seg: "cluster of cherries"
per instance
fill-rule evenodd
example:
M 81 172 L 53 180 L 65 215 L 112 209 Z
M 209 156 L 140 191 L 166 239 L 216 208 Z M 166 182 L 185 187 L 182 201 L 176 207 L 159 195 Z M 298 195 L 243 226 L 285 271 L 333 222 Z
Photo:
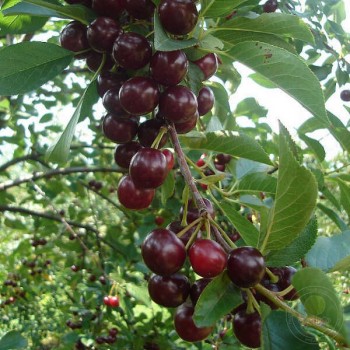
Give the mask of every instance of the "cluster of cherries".
M 114 296 L 108 295 L 110 296 L 106 296 L 103 298 L 103 302 L 105 305 L 110 307 L 113 308 L 119 307 L 119 303 L 120 304 L 118 296 Z
M 103 343 L 109 344 L 113 344 L 116 342 L 117 338 L 117 336 L 119 332 L 117 328 L 113 327 L 108 330 L 108 335 L 104 335 L 98 336 L 95 340 L 97 344 L 105 344 Z

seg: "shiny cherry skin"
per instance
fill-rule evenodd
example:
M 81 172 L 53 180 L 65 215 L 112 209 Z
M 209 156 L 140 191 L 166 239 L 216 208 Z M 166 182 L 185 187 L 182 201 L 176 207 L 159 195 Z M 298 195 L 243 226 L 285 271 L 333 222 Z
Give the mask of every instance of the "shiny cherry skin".
M 217 242 L 207 239 L 197 239 L 190 248 L 188 252 L 189 259 L 192 267 L 195 273 L 202 277 L 209 278 L 214 277 L 218 275 L 224 270 L 226 266 L 227 256 L 225 252 L 221 246 Z
M 278 7 L 278 3 L 277 0 L 268 0 L 263 6 L 263 12 L 268 13 L 272 13 L 276 11 Z
M 107 114 L 104 118 L 102 124 L 102 129 L 105 136 L 112 141 L 119 144 L 127 143 L 131 141 L 135 137 L 137 133 L 138 125 L 137 121 L 133 118 L 116 117 L 111 114 Z
M 113 18 L 117 17 L 121 14 L 124 9 L 124 0 L 92 0 L 92 8 L 94 12 L 95 12 L 100 16 L 113 17 Z
M 73 52 L 77 52 L 90 49 L 90 46 L 87 39 L 87 27 L 79 21 L 72 21 L 63 28 L 60 34 L 60 43 L 62 47 Z
M 177 307 L 185 302 L 189 294 L 190 290 L 190 284 L 188 278 L 182 274 L 177 273 L 170 276 L 166 276 L 152 275 L 148 283 L 148 288 L 149 294 L 152 300 L 156 303 L 162 306 L 167 307 Z
M 213 107 L 215 101 L 215 97 L 212 90 L 208 87 L 205 86 L 199 91 L 197 99 L 198 105 L 198 112 L 200 116 L 202 116 L 208 113 Z
M 128 175 L 122 178 L 119 183 L 117 192 L 119 201 L 124 207 L 133 210 L 140 210 L 149 207 L 154 197 L 155 193 L 155 189 L 138 189 L 134 184 L 130 176 Z
M 185 134 L 189 132 L 195 128 L 198 120 L 199 115 L 197 110 L 196 112 L 188 121 L 181 123 L 177 123 L 173 125 L 175 125 L 175 129 L 178 134 Z
M 215 53 L 210 53 L 195 61 L 194 62 L 201 70 L 203 72 L 204 76 L 203 80 L 207 80 L 215 74 L 217 70 L 218 66 L 218 61 L 217 57 Z
M 125 0 L 125 8 L 129 14 L 133 17 L 137 19 L 148 19 L 152 17 L 153 13 L 154 13 L 155 7 L 154 3 L 150 0 Z
M 194 307 L 191 305 L 185 303 L 177 308 L 176 312 L 174 316 L 174 323 L 175 329 L 180 338 L 186 341 L 191 342 L 196 342 L 201 341 L 208 337 L 213 330 L 215 326 L 207 327 L 197 327 L 193 320 Z
M 220 153 L 222 154 L 217 154 L 215 160 L 218 164 L 222 164 L 225 165 L 229 163 L 232 158 L 233 157 L 227 154 L 224 154 Z
M 107 306 L 109 306 L 109 296 L 105 296 L 103 299 L 103 303 Z
M 145 147 L 151 147 L 156 138 L 159 133 L 161 127 L 166 125 L 165 124 L 164 120 L 158 119 L 154 118 L 156 119 L 150 119 L 145 121 L 139 125 L 138 134 L 138 138 L 141 145 Z M 159 144 L 160 148 L 164 146 L 167 141 L 167 134 L 164 134 Z
M 102 62 L 103 58 L 103 54 L 92 50 L 86 55 L 86 64 L 89 70 L 93 72 L 96 72 L 99 68 Z M 112 58 L 111 55 L 106 55 L 106 59 L 102 69 L 102 71 L 108 71 L 113 67 L 115 63 Z
M 197 103 L 197 99 L 193 92 L 188 88 L 184 86 L 177 85 L 168 88 L 161 94 L 159 104 L 159 111 L 161 116 L 175 123 L 182 123 L 186 122 L 192 118 L 197 111 L 198 104 Z
M 116 63 L 120 66 L 126 69 L 136 70 L 140 69 L 149 63 L 151 59 L 152 55 L 152 51 L 151 46 L 147 39 L 142 35 L 132 32 L 128 32 L 120 35 L 114 43 L 112 55 Z
M 145 77 L 133 77 L 126 81 L 122 86 L 119 93 L 120 102 L 125 111 L 133 115 L 142 115 L 147 114 L 153 111 L 158 104 L 159 100 L 159 90 L 157 85 L 152 79 Z
M 196 220 L 200 215 L 198 208 L 195 206 L 195 202 L 191 199 L 188 203 L 187 214 L 187 223 L 190 223 Z M 202 198 L 205 204 L 209 214 L 211 218 L 215 219 L 215 211 L 211 201 L 206 198 Z M 183 207 L 181 207 L 180 212 L 180 216 L 182 219 L 183 213 Z
M 113 114 L 115 116 L 121 117 L 123 116 L 127 116 L 128 114 L 127 113 L 122 107 L 119 100 L 119 93 L 120 87 L 116 86 L 116 87 L 110 89 L 104 94 L 102 102 L 104 107 L 108 112 Z
M 119 298 L 116 296 L 109 296 L 109 306 L 113 308 L 118 307 L 119 307 Z
M 140 149 L 134 156 L 131 161 L 130 165 L 129 170 L 130 175 L 136 187 L 146 189 L 159 187 L 164 181 L 166 177 L 168 172 L 167 167 L 167 162 L 166 158 L 160 150 L 152 148 L 146 147 Z
M 350 90 L 343 90 L 340 95 L 340 98 L 345 102 L 349 102 L 350 100 Z
M 250 348 L 260 348 L 261 326 L 261 318 L 258 312 L 254 312 L 248 314 L 245 309 L 241 309 L 235 313 L 233 321 L 233 330 L 235 335 L 240 342 L 244 345 Z
M 176 221 L 169 223 L 169 224 L 166 228 L 170 230 L 176 234 L 183 230 L 185 228 L 181 225 L 181 221 Z M 186 232 L 185 234 L 178 238 L 184 243 L 185 246 L 187 244 L 191 236 L 195 229 L 195 227 L 193 227 L 187 231 Z
M 169 276 L 179 271 L 182 267 L 186 258 L 186 251 L 183 242 L 171 231 L 167 229 L 159 228 L 150 232 L 145 239 L 141 248 L 142 256 L 145 263 L 150 270 L 155 273 L 162 276 Z
M 97 91 L 100 97 L 103 97 L 105 93 L 109 90 L 113 88 L 117 88 L 120 89 L 123 84 L 126 80 L 125 75 L 119 72 L 109 72 L 105 71 L 100 73 L 97 79 Z
M 123 168 L 124 168 L 128 169 L 132 158 L 142 147 L 139 142 L 133 141 L 123 144 L 117 146 L 115 150 L 114 157 L 116 164 Z
M 202 278 L 197 280 L 192 284 L 190 291 L 190 297 L 193 304 L 194 305 L 196 304 L 205 287 L 213 280 L 209 278 Z
M 292 283 L 292 279 L 293 275 L 298 271 L 296 269 L 290 266 L 285 266 L 287 267 L 283 267 L 277 268 L 271 267 L 269 268 L 271 272 L 279 278 L 277 282 L 278 287 L 281 291 L 289 287 Z M 288 300 L 295 300 L 299 298 L 297 292 L 294 287 L 289 293 L 283 296 L 283 299 Z M 266 274 L 264 278 L 267 278 Z
M 167 161 L 167 168 L 169 172 L 172 168 L 173 170 L 174 164 L 175 162 L 173 153 L 169 150 L 167 149 L 163 149 L 162 152 L 165 156 Z
M 186 56 L 184 52 L 180 50 L 170 51 L 166 52 L 162 51 L 157 51 L 153 56 L 151 60 L 150 67 L 150 73 L 153 79 L 160 84 L 167 86 L 173 86 L 179 84 L 183 79 L 186 75 L 188 70 L 188 61 Z
M 102 52 L 111 52 L 114 42 L 118 36 L 122 34 L 122 29 L 119 24 L 111 18 L 107 17 L 98 17 L 89 25 L 87 31 L 87 35 L 88 41 L 90 45 L 95 51 Z
M 227 262 L 227 268 L 228 274 L 230 278 L 234 284 L 241 288 L 248 288 L 252 287 L 257 284 L 261 281 L 265 273 L 265 262 L 263 257 L 261 253 L 256 248 L 247 246 L 243 246 L 235 249 L 230 252 Z
M 158 12 L 160 21 L 164 29 L 168 32 L 175 35 L 185 35 L 191 32 L 195 27 L 198 20 L 198 12 L 195 3 L 191 0 L 162 0 L 158 7 Z

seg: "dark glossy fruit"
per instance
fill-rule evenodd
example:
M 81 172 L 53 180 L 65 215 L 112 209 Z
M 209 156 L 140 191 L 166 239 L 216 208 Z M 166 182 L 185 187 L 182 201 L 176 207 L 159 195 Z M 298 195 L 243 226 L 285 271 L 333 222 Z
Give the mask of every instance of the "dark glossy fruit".
M 87 39 L 87 27 L 80 22 L 76 21 L 72 21 L 67 25 L 63 28 L 60 34 L 60 43 L 62 47 L 73 52 L 77 52 L 90 49 L 90 46 Z M 84 53 L 83 56 L 78 58 L 85 57 Z
M 208 337 L 214 328 L 214 326 L 210 327 L 197 327 L 193 321 L 193 317 L 194 309 L 192 305 L 184 304 L 177 308 L 176 312 L 174 316 L 174 323 L 177 334 L 178 333 L 179 337 L 186 341 L 191 342 L 195 342 L 203 340 Z
M 186 252 L 185 247 L 181 240 L 172 232 L 169 230 L 160 228 L 152 231 L 148 234 L 143 243 L 141 249 L 143 258 L 145 263 L 152 272 L 162 276 L 169 276 L 179 271 L 185 262 L 186 256 Z
M 151 46 L 147 39 L 143 36 L 137 33 L 127 32 L 128 33 L 121 34 L 114 43 L 112 55 L 117 64 L 126 69 L 131 69 L 135 70 L 139 69 L 143 67 L 150 62 L 152 55 L 152 51 Z
M 123 108 L 129 113 L 135 115 L 140 115 L 147 114 L 153 111 L 158 104 L 159 100 L 159 90 L 157 85 L 152 79 L 145 77 L 133 77 L 126 81 L 122 86 L 119 94 L 120 102 Z
M 242 288 L 248 288 L 252 287 L 261 281 L 264 275 L 265 271 L 265 264 L 264 259 L 261 253 L 254 247 L 245 246 L 232 250 L 229 254 L 227 264 L 227 268 L 228 274 L 233 283 Z
M 130 164 L 129 171 L 131 177 L 136 187 L 146 189 L 159 187 L 164 181 L 168 173 L 166 156 L 165 158 L 164 154 L 160 150 L 146 147 L 139 150 L 132 159 Z
M 148 19 L 152 16 L 155 9 L 155 7 L 154 3 L 150 0 L 125 0 L 125 7 L 128 13 L 133 17 L 137 19 Z
M 223 164 L 218 163 L 214 161 L 214 165 L 217 170 L 221 172 L 224 172 L 225 170 L 225 165 Z
M 145 121 L 139 125 L 138 134 L 138 138 L 141 145 L 145 147 L 151 147 L 156 138 L 159 133 L 161 127 L 165 125 L 165 121 L 160 119 L 150 119 Z M 159 148 L 163 147 L 167 141 L 167 134 L 164 134 L 159 144 Z
M 102 124 L 103 132 L 106 137 L 112 141 L 119 144 L 127 143 L 131 141 L 135 137 L 137 133 L 138 125 L 137 121 L 133 118 L 115 117 L 111 114 L 107 114 L 104 118 Z
M 162 25 L 165 30 L 172 34 L 177 35 L 183 35 L 187 34 L 193 30 L 197 22 L 198 18 L 198 12 L 195 3 L 191 0 L 162 0 L 159 5 L 158 10 L 159 18 Z
M 272 273 L 278 276 L 279 279 L 277 283 L 278 286 L 281 291 L 289 287 L 292 283 L 292 279 L 293 275 L 298 271 L 296 269 L 290 266 L 285 266 L 287 267 L 273 268 L 269 268 Z M 289 293 L 283 296 L 283 299 L 288 300 L 295 300 L 299 298 L 297 291 L 293 288 Z
M 109 306 L 114 307 L 112 308 L 116 307 L 119 307 L 119 298 L 116 296 L 109 296 Z
M 108 90 L 104 95 L 102 101 L 103 105 L 108 112 L 113 114 L 115 118 L 120 116 L 120 117 L 124 116 L 125 118 L 128 114 L 127 113 L 122 107 L 119 100 L 119 93 L 120 87 L 117 86 Z
M 168 88 L 161 94 L 159 104 L 159 111 L 161 116 L 175 123 L 182 123 L 186 122 L 191 119 L 196 112 L 198 106 L 196 97 L 192 91 L 188 88 L 184 86 L 176 85 Z
M 343 101 L 348 102 L 350 101 L 350 90 L 343 90 L 340 95 L 340 97 Z
M 132 141 L 118 146 L 115 150 L 114 157 L 116 164 L 123 168 L 124 168 L 128 169 L 132 158 L 142 147 L 139 143 L 135 141 Z
M 71 269 L 73 272 L 78 272 L 80 270 L 79 266 L 75 265 L 73 265 L 72 264 Z
M 154 197 L 155 193 L 155 189 L 140 189 L 136 188 L 130 176 L 128 175 L 122 178 L 119 183 L 117 192 L 120 203 L 125 207 L 129 209 L 136 210 L 140 210 L 149 207 Z
M 197 99 L 198 105 L 198 110 L 199 116 L 202 116 L 208 113 L 212 108 L 214 104 L 215 100 L 215 98 L 212 90 L 208 87 L 204 87 L 199 91 Z
M 169 150 L 167 149 L 163 149 L 162 152 L 165 156 L 167 161 L 167 168 L 169 172 L 172 168 L 173 170 L 174 164 L 175 162 L 173 153 Z
M 217 276 L 224 270 L 226 266 L 227 256 L 225 252 L 221 246 L 217 242 L 207 239 L 197 239 L 192 245 L 189 249 L 188 254 L 191 265 L 193 269 L 199 276 L 207 278 L 211 278 Z
M 271 13 L 276 11 L 278 7 L 278 3 L 277 0 L 268 0 L 263 6 L 263 12 L 267 13 Z
M 184 228 L 185 227 L 181 226 L 181 221 L 173 221 L 175 222 L 171 222 L 166 228 L 175 233 L 176 234 L 183 230 Z M 195 227 L 190 228 L 192 229 L 187 230 L 185 234 L 178 238 L 184 243 L 185 246 L 187 244 L 191 236 L 195 229 Z
M 186 56 L 184 52 L 180 50 L 174 51 L 167 51 L 169 52 L 158 51 L 154 54 L 151 60 L 150 67 L 150 72 L 153 79 L 160 84 L 168 86 L 173 86 L 179 84 L 183 79 L 186 75 L 188 70 L 188 61 Z
M 198 120 L 198 112 L 196 112 L 189 120 L 183 123 L 177 123 L 173 125 L 175 125 L 175 129 L 178 134 L 185 134 L 189 132 L 195 128 Z
M 232 156 L 225 154 L 217 154 L 215 161 L 219 164 L 225 165 L 229 163 L 232 158 Z
M 86 64 L 89 70 L 93 72 L 96 72 L 99 68 L 102 62 L 103 56 L 103 54 L 92 50 L 91 49 L 86 56 Z M 102 71 L 108 71 L 113 67 L 115 63 L 110 54 L 107 54 L 106 57 L 105 62 L 103 66 Z
M 208 79 L 216 73 L 218 66 L 218 61 L 217 57 L 215 53 L 209 53 L 203 57 L 193 62 L 203 71 L 204 76 L 203 80 L 207 80 Z
M 124 9 L 124 0 L 92 0 L 92 9 L 100 16 L 113 17 L 113 18 L 117 17 L 121 14 Z
M 103 97 L 105 93 L 109 90 L 113 88 L 120 89 L 123 84 L 125 81 L 125 77 L 123 74 L 114 72 L 101 72 L 98 77 L 97 80 L 97 90 L 100 97 Z
M 167 307 L 176 307 L 184 303 L 189 295 L 190 289 L 190 284 L 187 277 L 181 274 L 177 273 L 170 276 L 166 276 L 152 275 L 148 283 L 148 288 L 149 294 L 152 300 L 156 303 L 162 306 Z
M 112 328 L 110 329 L 109 330 L 109 335 L 113 337 L 116 337 L 119 332 L 117 328 Z
M 235 313 L 233 323 L 233 329 L 234 333 L 239 341 L 244 345 L 250 348 L 256 348 L 260 347 L 261 325 L 261 318 L 258 312 L 254 312 L 249 314 L 248 315 L 245 309 L 241 309 Z
M 187 223 L 190 223 L 196 220 L 200 215 L 198 208 L 195 206 L 195 202 L 191 199 L 188 203 L 187 214 Z M 205 204 L 209 214 L 211 218 L 215 219 L 215 211 L 213 206 L 210 200 L 203 198 L 203 200 Z M 183 207 L 181 207 L 180 212 L 180 217 L 184 216 L 183 215 Z
M 207 278 L 203 278 L 196 280 L 192 285 L 190 291 L 190 297 L 193 304 L 194 305 L 196 304 L 201 294 L 205 288 L 212 280 L 213 279 Z
M 105 296 L 103 299 L 103 303 L 107 306 L 109 306 L 109 296 Z
M 116 21 L 111 18 L 107 17 L 98 17 L 88 26 L 87 33 L 88 42 L 93 49 L 99 52 L 111 52 L 114 42 L 121 33 L 122 35 L 122 29 Z

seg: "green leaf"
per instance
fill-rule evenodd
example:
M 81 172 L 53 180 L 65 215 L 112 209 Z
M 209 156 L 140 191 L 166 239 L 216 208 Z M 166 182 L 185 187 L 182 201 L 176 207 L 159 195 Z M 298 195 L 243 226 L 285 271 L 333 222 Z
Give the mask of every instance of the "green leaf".
M 342 271 L 350 269 L 350 229 L 339 234 L 328 237 L 319 237 L 315 244 L 305 257 L 308 265 L 312 267 L 317 267 L 326 272 L 333 271 Z
M 321 210 L 338 226 L 340 230 L 344 231 L 348 229 L 348 227 L 346 223 L 341 219 L 337 213 L 330 208 L 318 202 L 317 207 Z
M 234 206 L 226 202 L 222 201 L 223 202 L 217 203 L 219 207 L 222 211 L 226 217 L 233 225 L 240 234 L 245 243 L 250 246 L 257 247 L 259 239 L 259 232 L 255 226 L 238 212 L 237 211 Z
M 5 47 L 0 50 L 0 95 L 11 95 L 22 94 L 34 90 L 53 78 L 62 71 L 70 63 L 73 58 L 73 53 L 54 44 L 38 42 L 25 42 Z
M 237 190 L 243 192 L 258 192 L 275 193 L 277 185 L 277 179 L 273 177 L 263 173 L 253 173 L 247 175 L 242 178 L 238 184 Z
M 204 77 L 203 71 L 199 68 L 196 64 L 189 62 L 188 69 L 187 77 L 189 86 L 191 90 L 195 93 L 196 96 L 198 96 L 199 91 L 203 86 L 202 82 Z
M 320 349 L 316 338 L 305 330 L 300 323 L 298 319 L 284 311 L 272 311 L 265 319 L 263 322 L 262 333 L 262 350 L 315 350 Z
M 80 115 L 79 122 L 83 121 L 86 118 L 91 118 L 93 114 L 93 106 L 98 102 L 99 98 L 99 96 L 97 92 L 97 82 L 98 81 L 94 80 L 89 85 L 86 91 L 85 96 L 82 103 Z
M 309 315 L 316 316 L 324 320 L 327 324 L 346 338 L 348 338 L 345 327 L 343 314 L 341 305 L 336 292 L 330 280 L 325 273 L 318 269 L 314 268 L 305 268 L 296 272 L 292 279 L 292 284 L 296 289 L 305 308 L 306 313 Z
M 206 17 L 214 18 L 217 17 L 222 17 L 231 14 L 234 10 L 235 9 L 244 3 L 248 1 L 249 0 L 233 0 L 229 1 L 225 0 L 204 0 L 200 3 L 202 4 L 202 9 L 200 13 L 201 16 Z
M 243 302 L 239 288 L 235 287 L 225 271 L 210 282 L 205 288 L 198 299 L 193 317 L 195 324 L 199 327 L 213 326 L 217 321 Z
M 148 291 L 147 290 L 147 286 L 145 283 L 140 286 L 141 285 L 137 285 L 134 283 L 126 283 L 125 285 L 126 289 L 131 296 L 135 298 L 138 302 L 140 302 L 145 305 L 149 306 L 150 302 L 151 302 Z
M 346 212 L 349 218 L 350 218 L 350 189 L 348 184 L 344 181 L 338 178 L 336 178 L 336 180 L 339 186 L 340 190 L 340 202 L 342 206 Z
M 175 180 L 173 171 L 170 171 L 167 176 L 164 182 L 161 187 L 161 201 L 163 205 L 165 205 L 168 199 L 173 195 L 175 187 Z
M 320 142 L 314 139 L 309 137 L 304 134 L 299 134 L 300 139 L 304 141 L 307 145 L 314 153 L 319 161 L 322 162 L 325 158 L 326 154 L 324 148 Z
M 202 179 L 199 179 L 195 181 L 202 184 L 204 184 L 208 185 L 216 183 L 225 179 L 226 175 L 224 174 L 218 174 L 214 175 L 211 175 L 207 176 Z
M 183 145 L 184 146 L 191 149 L 197 149 L 205 151 L 215 151 L 215 152 L 228 154 L 237 157 L 245 158 L 266 164 L 272 164 L 268 156 L 257 141 L 243 134 L 238 135 L 230 131 L 217 131 L 215 132 L 197 132 L 184 135 L 179 135 L 180 140 Z
M 294 264 L 304 257 L 307 252 L 311 249 L 314 244 L 316 240 L 318 231 L 316 218 L 312 218 L 306 227 L 301 233 L 291 244 L 284 248 L 280 250 L 274 251 L 269 254 L 265 257 L 266 265 L 271 266 L 280 267 Z
M 251 174 L 261 172 L 266 172 L 270 169 L 272 168 L 268 166 L 268 165 L 253 161 L 246 159 L 239 159 L 234 163 L 235 169 L 234 174 L 237 179 L 241 179 L 249 174 Z
M 154 46 L 155 50 L 160 51 L 172 51 L 192 47 L 198 44 L 198 39 L 193 38 L 186 40 L 175 40 L 169 37 L 162 27 L 159 18 L 157 11 L 155 11 L 154 20 Z
M 260 245 L 262 251 L 269 250 L 279 250 L 292 242 L 298 236 L 308 223 L 315 207 L 318 194 L 317 183 L 312 173 L 308 170 L 300 165 L 291 152 L 288 141 L 290 137 L 287 130 L 280 123 L 279 170 L 277 184 L 276 199 L 269 216 L 269 220 L 266 233 L 263 233 L 263 239 Z
M 5 350 L 18 349 L 23 348 L 28 346 L 28 343 L 26 339 L 17 331 L 12 330 L 14 331 L 10 331 L 3 336 L 0 340 L 0 350 Z
M 281 48 L 257 41 L 251 41 L 238 44 L 228 51 L 228 55 L 233 59 L 238 61 L 259 73 L 276 84 L 279 88 L 283 90 L 300 103 L 320 120 L 321 123 L 328 126 L 329 122 L 325 108 L 325 103 L 321 87 L 318 80 L 305 63 L 300 58 Z
M 329 112 L 328 113 L 329 119 L 331 123 L 328 127 L 328 129 L 334 138 L 338 141 L 342 148 L 348 152 L 350 152 L 350 132 L 339 118 L 338 118 L 333 114 Z

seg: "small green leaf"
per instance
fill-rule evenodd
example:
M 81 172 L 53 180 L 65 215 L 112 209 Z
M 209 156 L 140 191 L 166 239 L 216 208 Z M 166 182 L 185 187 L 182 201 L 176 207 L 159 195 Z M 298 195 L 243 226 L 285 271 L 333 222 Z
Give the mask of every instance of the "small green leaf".
M 12 330 L 14 331 L 10 331 L 3 336 L 0 340 L 0 350 L 7 350 L 18 349 L 23 348 L 28 346 L 28 343 L 26 339 L 17 331 Z
M 163 205 L 165 205 L 168 199 L 173 195 L 175 187 L 175 180 L 173 171 L 170 171 L 161 187 L 161 201 Z
M 350 189 L 348 184 L 344 181 L 338 178 L 336 178 L 336 180 L 339 186 L 340 190 L 340 202 L 342 206 L 346 212 L 349 218 L 350 218 Z
M 99 100 L 99 96 L 97 92 L 97 82 L 98 81 L 94 80 L 89 85 L 85 93 L 85 96 L 82 103 L 80 114 L 79 122 L 83 121 L 84 119 L 88 117 L 88 118 L 92 117 L 93 107 L 97 102 Z
M 206 176 L 205 178 L 196 180 L 196 182 L 207 185 L 213 184 L 223 180 L 227 176 L 224 174 L 218 174 L 214 175 Z
M 141 285 L 137 285 L 134 283 L 126 283 L 125 285 L 126 289 L 130 295 L 136 299 L 137 301 L 142 303 L 145 305 L 149 306 L 150 302 L 151 302 L 148 291 L 147 290 L 147 286 L 145 283 L 140 286 Z
M 198 299 L 193 317 L 195 324 L 199 327 L 213 326 L 217 321 L 243 302 L 239 288 L 235 287 L 225 271 L 210 282 L 205 288 Z
M 244 3 L 248 1 L 249 0 L 233 0 L 229 1 L 225 0 L 204 0 L 200 3 L 202 4 L 201 16 L 209 18 L 221 17 L 226 16 L 232 13 L 236 8 L 240 6 Z
M 0 95 L 11 95 L 22 94 L 33 90 L 39 87 L 63 71 L 64 68 L 69 65 L 73 58 L 73 53 L 54 44 L 38 42 L 25 42 L 4 47 L 0 51 Z
M 321 210 L 338 226 L 340 230 L 344 231 L 348 229 L 349 228 L 347 224 L 341 219 L 337 213 L 330 208 L 318 202 L 317 207 Z
M 231 130 L 235 125 L 235 121 L 232 114 L 230 107 L 229 101 L 229 97 L 227 91 L 223 85 L 216 82 L 212 82 L 209 86 L 212 90 L 214 94 L 215 98 L 215 104 L 214 106 L 215 114 L 219 119 L 221 123 L 226 129 Z
M 320 142 L 314 139 L 309 137 L 304 134 L 299 134 L 300 139 L 304 141 L 307 145 L 314 153 L 319 161 L 322 162 L 325 158 L 326 154 L 324 148 Z

